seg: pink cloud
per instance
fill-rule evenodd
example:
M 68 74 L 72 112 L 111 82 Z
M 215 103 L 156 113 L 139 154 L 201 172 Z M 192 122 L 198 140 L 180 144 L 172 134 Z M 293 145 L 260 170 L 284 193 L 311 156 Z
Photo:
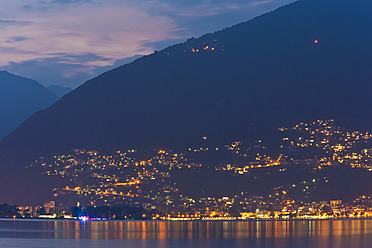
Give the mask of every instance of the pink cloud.
M 145 12 L 128 4 L 116 4 L 114 0 L 107 4 L 104 0 L 99 3 L 73 4 L 62 5 L 58 4 L 52 4 L 45 9 L 33 2 L 37 5 L 33 8 L 23 9 L 13 3 L 7 6 L 13 10 L 12 19 L 8 22 L 20 23 L 24 22 L 24 25 L 18 25 L 16 29 L 11 25 L 0 25 L 1 38 L 0 45 L 2 52 L 0 59 L 0 66 L 6 65 L 10 62 L 18 63 L 23 61 L 41 58 L 52 58 L 58 53 L 80 54 L 93 53 L 100 57 L 111 58 L 111 65 L 116 60 L 140 53 L 150 53 L 155 49 L 144 45 L 144 41 L 159 41 L 171 37 L 176 27 L 171 19 L 161 16 L 152 16 Z M 96 61 L 97 66 L 108 65 L 109 61 Z M 25 37 L 13 42 L 14 37 Z M 90 65 L 95 62 L 89 62 Z

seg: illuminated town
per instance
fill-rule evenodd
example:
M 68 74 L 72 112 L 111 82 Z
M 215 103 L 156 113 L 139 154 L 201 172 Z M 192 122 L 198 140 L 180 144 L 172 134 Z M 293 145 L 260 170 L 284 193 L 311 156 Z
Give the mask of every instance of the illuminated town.
M 313 201 L 309 197 L 317 188 L 327 184 L 330 179 L 320 173 L 328 168 L 345 168 L 372 171 L 372 133 L 346 130 L 336 125 L 334 120 L 318 120 L 311 123 L 301 123 L 294 126 L 278 128 L 275 147 L 270 147 L 263 138 L 250 142 L 238 141 L 219 147 L 208 146 L 208 137 L 201 137 L 201 145 L 197 147 L 189 147 L 185 152 L 177 152 L 165 149 L 148 152 L 142 152 L 135 149 L 110 153 L 103 153 L 99 151 L 76 149 L 67 154 L 62 154 L 49 157 L 42 157 L 26 167 L 31 170 L 41 170 L 43 174 L 62 180 L 63 186 L 54 189 L 50 201 L 39 207 L 29 206 L 18 207 L 19 214 L 24 217 L 55 218 L 73 218 L 83 214 L 84 210 L 104 206 L 108 208 L 123 206 L 132 209 L 141 209 L 140 218 L 147 219 L 180 220 L 291 219 L 354 218 L 365 218 L 372 217 L 372 196 L 362 196 L 348 202 L 338 199 L 324 199 L 320 201 Z M 306 170 L 307 180 L 292 182 L 265 189 L 263 194 L 254 194 L 246 190 L 242 190 L 232 195 L 211 195 L 200 197 L 185 194 L 178 180 L 186 173 L 206 169 L 213 170 L 216 175 L 226 175 L 238 179 L 257 177 L 262 174 L 271 174 L 280 175 L 294 169 Z M 211 153 L 226 155 L 223 163 L 216 164 L 199 158 Z M 93 216 L 97 218 L 118 219 L 139 219 L 127 211 L 129 214 L 117 215 Z M 80 212 L 74 212 L 67 206 L 75 206 Z

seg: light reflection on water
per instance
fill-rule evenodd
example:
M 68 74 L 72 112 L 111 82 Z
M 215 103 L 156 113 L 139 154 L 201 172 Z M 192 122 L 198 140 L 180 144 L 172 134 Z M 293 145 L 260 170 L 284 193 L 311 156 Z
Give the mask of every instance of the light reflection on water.
M 285 247 L 302 248 L 312 247 L 323 248 L 330 247 L 345 248 L 372 247 L 372 220 L 332 220 L 310 221 L 255 221 L 187 222 L 105 221 L 100 222 L 92 221 L 85 222 L 65 221 L 22 221 L 0 220 L 0 247 L 108 247 L 112 248 L 117 247 L 215 247 L 249 247 L 258 248 Z

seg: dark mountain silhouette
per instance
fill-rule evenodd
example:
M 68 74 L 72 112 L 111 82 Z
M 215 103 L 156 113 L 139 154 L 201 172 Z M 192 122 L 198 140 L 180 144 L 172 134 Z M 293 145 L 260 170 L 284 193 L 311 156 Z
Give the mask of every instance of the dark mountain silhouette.
M 68 87 L 65 87 L 57 85 L 51 85 L 46 88 L 55 94 L 59 97 L 61 98 L 62 97 L 68 93 L 72 91 L 72 89 Z
M 370 129 L 372 122 L 372 0 L 303 0 L 276 10 L 247 22 L 170 47 L 103 74 L 89 81 L 65 96 L 51 107 L 32 116 L 0 143 L 0 151 L 3 164 L 15 167 L 14 158 L 32 159 L 41 155 L 65 151 L 75 148 L 87 148 L 106 149 L 144 146 L 157 147 L 185 146 L 203 136 L 208 136 L 220 143 L 237 137 L 244 138 L 270 134 L 267 131 L 289 123 L 334 118 L 344 125 L 362 129 Z
M 0 74 L 0 140 L 12 131 L 26 119 L 37 111 L 44 109 L 52 104 L 57 100 L 57 96 L 47 90 L 44 86 L 33 80 L 11 74 L 5 71 L 1 71 Z

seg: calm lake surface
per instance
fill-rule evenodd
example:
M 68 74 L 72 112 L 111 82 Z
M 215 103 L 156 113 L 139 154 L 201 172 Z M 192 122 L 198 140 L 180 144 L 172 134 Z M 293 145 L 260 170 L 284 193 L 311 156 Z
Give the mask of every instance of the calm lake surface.
M 89 221 L 84 223 L 75 221 L 13 220 L 0 220 L 0 247 L 66 247 L 70 248 L 81 247 L 106 247 L 110 248 L 123 247 L 145 248 L 150 247 L 169 247 L 176 248 L 180 247 L 213 248 L 227 247 L 278 248 L 290 247 L 297 248 L 309 247 L 324 248 L 347 248 L 372 247 L 372 220 L 346 220 L 290 221 L 219 221 L 214 222 L 202 221 L 189 222 L 115 221 Z

